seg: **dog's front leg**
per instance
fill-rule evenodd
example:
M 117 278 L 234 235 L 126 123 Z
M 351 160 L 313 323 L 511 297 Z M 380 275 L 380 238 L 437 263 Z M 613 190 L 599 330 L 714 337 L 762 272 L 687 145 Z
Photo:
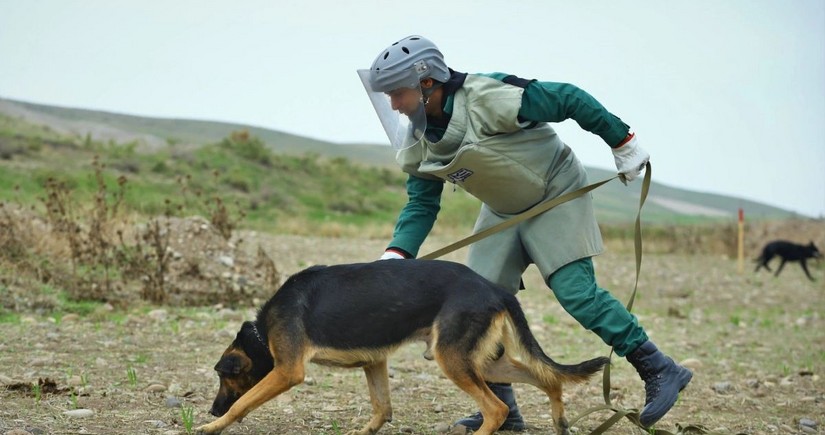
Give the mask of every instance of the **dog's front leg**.
M 816 280 L 811 276 L 811 275 L 806 264 L 806 260 L 804 259 L 803 258 L 800 262 L 802 268 L 809 280 L 814 281 Z
M 778 276 L 779 274 L 782 270 L 787 260 L 784 259 L 786 258 L 782 258 L 780 263 L 775 273 L 774 272 L 774 276 Z
M 294 386 L 304 381 L 304 366 L 299 365 L 291 367 L 278 366 L 247 392 L 238 399 L 223 416 L 211 423 L 196 428 L 196 434 L 218 434 L 231 424 L 241 419 L 254 409 Z
M 388 368 L 386 359 L 363 368 L 367 379 L 373 412 L 370 420 L 367 425 L 360 430 L 354 430 L 347 433 L 347 435 L 373 435 L 387 422 L 392 421 L 392 411 L 389 387 Z

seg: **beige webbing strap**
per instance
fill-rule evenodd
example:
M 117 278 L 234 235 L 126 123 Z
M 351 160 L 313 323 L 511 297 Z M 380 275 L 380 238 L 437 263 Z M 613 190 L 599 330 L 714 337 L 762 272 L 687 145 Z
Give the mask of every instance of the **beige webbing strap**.
M 421 259 L 435 259 L 480 240 L 505 229 L 515 225 L 549 210 L 554 207 L 583 195 L 618 177 L 618 175 L 612 177 L 596 183 L 594 183 L 539 204 L 526 211 L 507 220 L 478 232 L 456 242 L 423 256 L 419 257 Z
M 635 409 L 625 409 L 614 406 L 610 399 L 610 369 L 612 362 L 604 366 L 603 377 L 603 395 L 604 405 L 593 407 L 587 410 L 569 422 L 571 426 L 580 419 L 595 412 L 606 410 L 613 411 L 613 415 L 590 433 L 592 434 L 602 434 L 624 417 L 640 428 L 647 430 L 639 421 L 639 411 Z M 647 162 L 641 190 L 634 231 L 634 245 L 636 268 L 634 287 L 626 307 L 631 312 L 637 291 L 641 269 L 642 259 L 641 213 L 644 204 L 648 195 L 652 173 L 651 164 Z M 652 430 L 656 433 L 665 435 L 670 433 L 666 431 Z M 613 349 L 611 349 L 608 359 L 612 357 Z

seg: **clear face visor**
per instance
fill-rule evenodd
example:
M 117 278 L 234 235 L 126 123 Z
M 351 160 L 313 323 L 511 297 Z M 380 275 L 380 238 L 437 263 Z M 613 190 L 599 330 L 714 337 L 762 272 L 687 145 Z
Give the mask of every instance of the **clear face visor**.
M 404 71 L 395 71 L 385 70 L 379 71 L 362 69 L 357 72 L 393 148 L 400 150 L 408 148 L 416 144 L 423 136 L 426 129 L 426 117 L 424 109 L 424 101 L 416 71 L 412 69 Z

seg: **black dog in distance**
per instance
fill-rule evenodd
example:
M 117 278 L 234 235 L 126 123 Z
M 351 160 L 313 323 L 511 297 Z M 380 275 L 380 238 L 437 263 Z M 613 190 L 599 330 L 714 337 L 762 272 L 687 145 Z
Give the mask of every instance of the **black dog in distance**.
M 755 260 L 758 264 L 755 271 L 758 271 L 761 267 L 765 267 L 768 271 L 772 271 L 767 263 L 776 256 L 780 257 L 781 261 L 774 275 L 777 277 L 787 261 L 798 261 L 806 275 L 812 282 L 814 280 L 807 267 L 806 260 L 810 258 L 822 258 L 821 253 L 812 241 L 807 245 L 802 245 L 787 241 L 782 240 L 778 240 L 767 243 L 764 247 L 760 256 Z

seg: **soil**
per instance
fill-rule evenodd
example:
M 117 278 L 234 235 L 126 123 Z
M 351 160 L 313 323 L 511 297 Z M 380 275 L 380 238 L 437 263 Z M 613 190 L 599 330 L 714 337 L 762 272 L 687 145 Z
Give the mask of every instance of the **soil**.
M 123 306 L 104 305 L 89 315 L 48 316 L 34 311 L 24 312 L 20 322 L 0 323 L 0 434 L 171 434 L 186 433 L 185 413 L 191 411 L 195 427 L 213 420 L 208 411 L 218 386 L 213 366 L 244 320 L 253 319 L 257 306 L 266 300 L 268 285 L 310 265 L 372 261 L 382 252 L 385 240 L 299 237 L 243 232 L 231 243 L 215 237 L 191 236 L 191 226 L 175 235 L 184 242 L 173 247 L 181 264 L 199 263 L 200 276 L 224 276 L 237 285 L 214 289 L 215 301 L 208 301 L 209 292 L 197 294 L 204 302 L 195 307 L 176 304 L 153 306 L 135 300 Z M 796 264 L 788 264 L 778 279 L 763 270 L 755 274 L 749 261 L 740 273 L 736 260 L 718 255 L 657 254 L 644 256 L 638 293 L 633 309 L 658 347 L 694 371 L 694 379 L 657 428 L 675 432 L 692 424 L 721 433 L 815 433 L 825 427 L 825 271 L 821 262 L 810 264 L 817 281 L 811 283 Z M 362 371 L 309 365 L 306 382 L 255 410 L 241 423 L 229 427 L 224 433 L 336 434 L 359 428 L 369 419 L 370 405 Z M 394 419 L 379 432 L 385 434 L 430 434 L 447 432 L 454 420 L 475 411 L 475 404 L 440 374 L 436 364 L 423 358 L 423 343 L 402 348 L 390 361 Z M 609 348 L 565 314 L 532 267 L 525 275 L 526 290 L 518 294 L 534 332 L 547 353 L 558 362 L 572 363 L 609 353 Z M 620 300 L 627 301 L 633 289 L 635 264 L 632 252 L 610 250 L 596 259 L 597 277 Z M 638 409 L 644 402 L 644 386 L 628 363 L 613 355 L 609 394 L 615 406 Z M 518 400 L 529 426 L 526 434 L 553 433 L 547 398 L 532 386 L 516 385 Z M 565 389 L 566 414 L 571 420 L 589 408 L 604 403 L 600 376 L 585 384 Z M 611 415 L 602 411 L 580 419 L 573 426 L 573 433 L 590 433 Z M 192 274 L 179 273 L 170 283 L 182 298 L 192 289 Z M 612 428 L 609 433 L 643 433 L 624 419 Z M 261 268 L 258 246 L 274 262 L 278 275 Z M 230 305 L 215 292 L 234 290 L 243 294 Z M 452 241 L 433 238 L 421 251 L 425 254 Z M 465 254 L 460 251 L 446 258 L 463 262 Z M 65 412 L 79 409 L 92 411 L 71 416 Z M 16 294 L 15 299 L 37 298 L 32 294 Z

